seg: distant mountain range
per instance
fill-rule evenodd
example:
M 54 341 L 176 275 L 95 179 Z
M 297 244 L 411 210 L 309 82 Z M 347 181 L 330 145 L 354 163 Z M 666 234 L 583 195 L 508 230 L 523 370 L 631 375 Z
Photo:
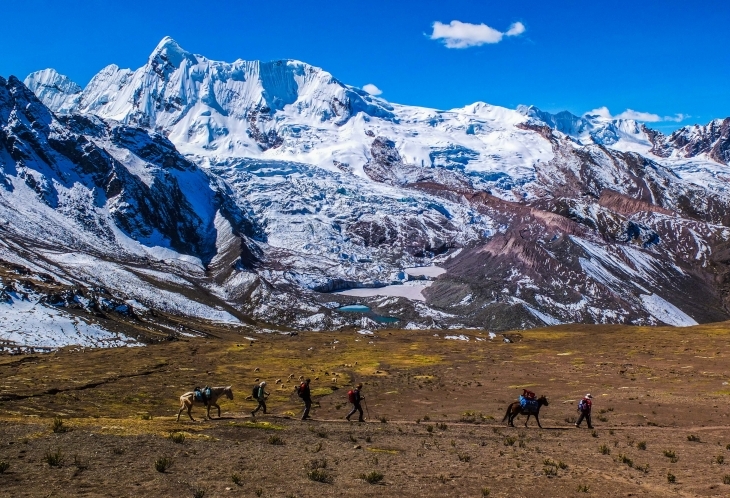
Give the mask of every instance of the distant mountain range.
M 99 292 L 115 303 L 127 303 L 140 320 L 158 311 L 245 328 L 254 324 L 289 330 L 378 326 L 379 316 L 398 317 L 393 326 L 412 328 L 478 327 L 495 331 L 571 322 L 687 325 L 730 318 L 730 118 L 682 128 L 667 137 L 637 121 L 543 112 L 532 106 L 513 110 L 481 103 L 446 111 L 394 104 L 338 81 L 326 71 L 295 60 L 215 62 L 184 50 L 173 40 L 165 37 L 139 70 L 106 67 L 83 88 L 51 69 L 0 82 L 0 266 L 23 268 L 24 275 L 46 275 L 62 287 Z M 70 300 L 53 302 L 7 273 L 2 282 L 9 290 L 0 301 L 0 314 L 22 328 L 21 292 L 54 318 L 66 312 Z M 41 344 L 38 334 L 0 333 L 0 340 Z M 358 301 L 372 310 L 364 315 L 336 311 L 338 306 Z M 447 271 L 423 275 L 409 268 L 437 264 Z M 90 312 L 83 325 L 104 331 L 104 323 Z M 331 292 L 376 287 L 356 297 Z M 55 331 L 53 318 L 34 318 Z M 71 337 L 55 343 L 86 340 Z

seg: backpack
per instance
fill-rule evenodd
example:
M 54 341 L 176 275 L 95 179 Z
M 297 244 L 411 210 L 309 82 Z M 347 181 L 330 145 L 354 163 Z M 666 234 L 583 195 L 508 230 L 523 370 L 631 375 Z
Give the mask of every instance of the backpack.
M 589 410 L 591 405 L 590 400 L 584 399 L 583 399 L 579 402 L 578 409 L 582 412 L 584 412 Z
M 297 388 L 297 395 L 301 398 L 305 397 L 304 396 L 305 388 L 306 387 L 304 383 L 301 383 Z
M 353 390 L 349 390 L 347 394 L 348 398 L 348 402 L 354 404 L 356 401 L 355 391 Z
M 252 395 L 254 399 L 258 399 L 259 395 L 259 389 L 260 389 L 258 385 L 257 385 L 253 387 Z

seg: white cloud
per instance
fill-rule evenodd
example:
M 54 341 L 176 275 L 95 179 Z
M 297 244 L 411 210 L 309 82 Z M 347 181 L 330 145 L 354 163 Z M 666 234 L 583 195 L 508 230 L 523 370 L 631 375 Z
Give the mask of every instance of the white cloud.
M 375 96 L 381 95 L 383 92 L 375 85 L 370 83 L 363 86 L 362 89 L 369 94 Z
M 499 43 L 505 36 L 517 36 L 525 32 L 526 28 L 521 22 L 516 22 L 511 25 L 507 32 L 502 32 L 484 24 L 477 24 L 465 23 L 457 20 L 453 20 L 448 24 L 444 24 L 438 21 L 433 23 L 433 31 L 430 37 L 433 40 L 441 40 L 447 48 L 465 48 L 487 44 Z
M 604 106 L 585 113 L 585 115 L 589 115 L 598 116 L 607 119 L 630 119 L 643 122 L 665 122 L 669 121 L 676 122 L 680 122 L 688 118 L 690 116 L 679 113 L 672 116 L 662 116 L 652 113 L 637 111 L 631 109 L 627 109 L 619 114 L 615 115 L 612 115 L 607 107 Z

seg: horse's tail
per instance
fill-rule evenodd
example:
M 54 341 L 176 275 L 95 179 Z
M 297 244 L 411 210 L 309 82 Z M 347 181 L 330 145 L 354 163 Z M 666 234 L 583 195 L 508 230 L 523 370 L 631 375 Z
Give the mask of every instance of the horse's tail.
M 503 422 L 507 421 L 511 411 L 513 403 L 510 403 L 507 408 L 505 415 L 502 421 Z

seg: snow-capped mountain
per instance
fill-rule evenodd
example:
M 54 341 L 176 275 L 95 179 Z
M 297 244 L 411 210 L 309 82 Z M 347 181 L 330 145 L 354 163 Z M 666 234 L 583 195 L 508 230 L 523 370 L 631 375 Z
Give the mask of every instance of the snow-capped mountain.
M 338 81 L 324 70 L 296 61 L 222 63 L 186 51 L 166 37 L 137 71 L 107 66 L 83 90 L 51 69 L 32 74 L 25 80 L 37 99 L 15 78 L 3 83 L 0 98 L 0 158 L 4 182 L 0 186 L 0 216 L 10 243 L 0 247 L 0 257 L 15 264 L 36 266 L 79 284 L 102 285 L 122 301 L 133 301 L 148 308 L 231 323 L 253 320 L 305 329 L 361 325 L 360 318 L 332 309 L 355 299 L 329 291 L 390 285 L 361 299 L 380 315 L 396 316 L 405 327 L 475 326 L 499 330 L 575 321 L 580 322 L 684 325 L 728 318 L 727 252 L 730 218 L 726 156 L 727 120 L 666 137 L 635 121 L 546 113 L 530 106 L 513 110 L 481 103 L 446 111 L 393 104 Z M 447 270 L 433 281 L 413 281 L 406 268 L 437 263 Z M 416 292 L 394 292 L 391 285 L 422 285 Z

